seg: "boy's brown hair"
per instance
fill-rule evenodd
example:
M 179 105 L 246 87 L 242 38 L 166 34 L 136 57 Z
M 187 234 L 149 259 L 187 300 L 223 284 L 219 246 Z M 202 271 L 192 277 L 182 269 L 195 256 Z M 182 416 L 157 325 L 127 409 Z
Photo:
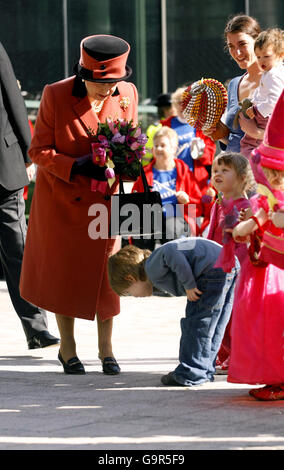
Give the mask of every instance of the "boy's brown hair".
M 224 164 L 224 165 L 234 169 L 239 179 L 243 181 L 243 185 L 242 190 L 245 194 L 248 191 L 255 189 L 256 184 L 255 181 L 249 160 L 240 153 L 232 152 L 222 152 L 214 158 L 213 163 Z
M 137 280 L 146 281 L 147 277 L 144 268 L 145 260 L 151 255 L 151 251 L 145 249 L 141 249 L 133 245 L 127 245 L 108 258 L 108 274 L 111 287 L 119 296 L 122 296 L 127 289 L 133 282 L 127 278 L 131 276 Z
M 274 53 L 279 57 L 283 57 L 284 55 L 284 31 L 278 28 L 270 28 L 260 33 L 257 38 L 254 45 L 254 50 L 257 48 L 261 50 L 262 49 L 266 47 L 271 46 L 273 50 Z

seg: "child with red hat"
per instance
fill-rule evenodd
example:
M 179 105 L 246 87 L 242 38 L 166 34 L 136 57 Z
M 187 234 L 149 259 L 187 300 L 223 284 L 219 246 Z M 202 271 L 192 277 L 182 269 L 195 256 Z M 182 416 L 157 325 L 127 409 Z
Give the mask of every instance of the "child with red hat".
M 242 266 L 236 289 L 231 331 L 232 335 L 231 352 L 228 381 L 236 383 L 265 384 L 265 387 L 250 389 L 250 395 L 259 400 L 284 400 L 284 363 L 283 359 L 284 343 L 284 241 L 283 216 L 284 202 L 284 138 L 282 126 L 284 115 L 284 90 L 276 105 L 266 128 L 263 143 L 252 152 L 251 163 L 255 178 L 258 184 L 258 194 L 255 199 L 254 215 L 236 226 L 232 233 L 236 241 L 246 241 L 250 237 L 249 255 Z

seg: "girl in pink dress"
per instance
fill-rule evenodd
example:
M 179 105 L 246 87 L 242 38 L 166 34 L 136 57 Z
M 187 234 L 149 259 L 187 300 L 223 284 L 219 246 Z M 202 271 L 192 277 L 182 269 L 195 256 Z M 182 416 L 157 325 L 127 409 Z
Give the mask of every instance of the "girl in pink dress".
M 284 104 L 284 97 L 282 93 L 266 129 L 264 141 L 252 154 L 252 166 L 257 182 L 262 184 L 257 187 L 260 193 L 254 201 L 253 216 L 240 223 L 233 229 L 232 234 L 236 241 L 246 241 L 250 235 L 251 244 L 249 250 L 250 256 L 246 258 L 241 268 L 235 292 L 235 299 L 231 331 L 232 339 L 228 381 L 236 383 L 261 384 L 267 384 L 263 387 L 250 390 L 250 395 L 259 400 L 277 400 L 284 399 L 284 260 L 284 229 L 280 227 L 281 223 L 281 216 L 271 215 L 271 211 L 283 210 L 284 204 L 284 149 L 283 134 L 280 130 L 283 122 Z
M 234 261 L 234 253 L 242 264 L 247 254 L 247 249 L 245 245 L 241 243 L 235 243 L 231 235 L 224 231 L 225 227 L 232 223 L 231 227 L 237 224 L 238 215 L 241 211 L 250 207 L 250 202 L 246 194 L 251 188 L 254 181 L 249 161 L 244 156 L 239 153 L 227 152 L 222 152 L 214 159 L 212 167 L 212 176 L 211 183 L 218 192 L 218 198 L 211 209 L 209 229 L 207 238 L 215 241 L 223 246 L 222 255 L 219 261 L 221 267 L 227 272 L 231 271 Z M 216 370 L 220 373 L 227 373 L 230 353 L 230 321 L 227 326 L 223 341 L 216 362 Z

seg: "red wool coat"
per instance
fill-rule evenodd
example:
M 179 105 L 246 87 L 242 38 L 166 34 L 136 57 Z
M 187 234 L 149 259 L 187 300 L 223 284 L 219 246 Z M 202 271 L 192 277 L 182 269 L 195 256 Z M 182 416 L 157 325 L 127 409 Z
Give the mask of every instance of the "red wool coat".
M 187 165 L 183 161 L 179 159 L 175 159 L 177 173 L 176 186 L 176 191 L 183 191 L 187 193 L 190 197 L 189 204 L 196 204 L 196 217 L 200 217 L 202 208 L 201 205 L 201 199 L 202 195 L 200 190 L 197 184 L 193 174 L 189 169 Z M 145 175 L 149 186 L 153 186 L 153 167 L 155 163 L 155 157 L 148 165 L 144 167 Z M 132 191 L 144 192 L 144 188 L 141 176 L 140 176 L 133 186 Z M 187 209 L 187 205 L 185 205 L 184 216 L 186 222 L 190 223 L 189 218 L 190 215 Z
M 70 177 L 71 169 L 74 162 L 74 158 L 89 154 L 91 149 L 91 139 L 88 128 L 96 131 L 99 121 L 104 122 L 107 117 L 131 119 L 137 124 L 137 111 L 138 97 L 136 88 L 132 83 L 119 82 L 117 86 L 118 93 L 107 100 L 98 116 L 93 112 L 87 97 L 82 98 L 72 95 L 75 77 L 45 86 L 29 153 L 31 160 L 38 165 L 37 175 L 29 222 L 21 275 L 20 290 L 22 297 L 49 311 L 68 316 L 94 320 L 96 312 L 103 321 L 117 314 L 120 310 L 119 298 L 110 288 L 107 273 L 107 261 L 109 254 L 113 253 L 118 244 L 115 239 L 99 238 L 95 240 L 90 237 L 88 232 L 91 221 L 96 218 L 93 212 L 89 213 L 89 208 L 95 204 L 101 204 L 101 208 L 106 210 L 110 217 L 110 195 L 117 191 L 117 181 L 105 194 L 91 191 L 91 179 L 80 175 Z M 123 97 L 127 97 L 131 100 L 129 105 L 125 110 L 121 102 Z

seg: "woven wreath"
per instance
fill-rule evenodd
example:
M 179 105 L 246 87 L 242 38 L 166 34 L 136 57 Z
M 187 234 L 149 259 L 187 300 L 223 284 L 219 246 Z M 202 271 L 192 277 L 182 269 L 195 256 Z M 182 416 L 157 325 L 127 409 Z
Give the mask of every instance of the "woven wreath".
M 182 108 L 184 116 L 188 123 L 197 129 L 209 129 L 217 124 L 225 110 L 227 103 L 227 90 L 219 81 L 210 78 L 206 79 L 202 79 L 187 87 L 183 94 L 182 103 Z

